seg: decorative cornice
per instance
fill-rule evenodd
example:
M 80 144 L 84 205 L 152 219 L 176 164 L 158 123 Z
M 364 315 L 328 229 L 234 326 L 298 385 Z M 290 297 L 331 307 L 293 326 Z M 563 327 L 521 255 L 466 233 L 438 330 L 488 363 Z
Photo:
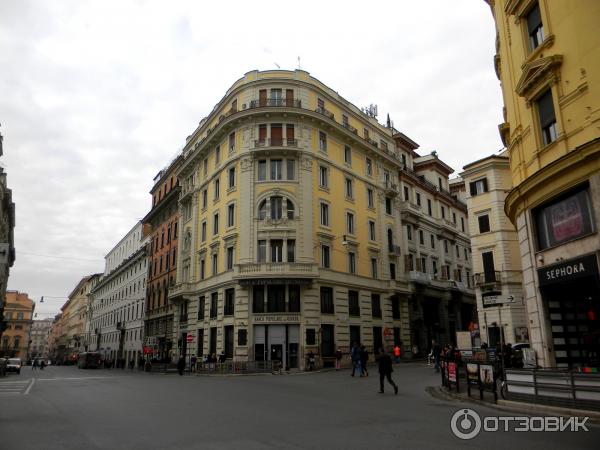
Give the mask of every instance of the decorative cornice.
M 558 69 L 562 63 L 563 58 L 562 55 L 552 55 L 552 56 L 541 58 L 526 64 L 523 69 L 523 72 L 516 86 L 515 90 L 518 95 L 524 97 L 529 101 L 535 92 L 535 88 L 548 79 L 553 79 L 554 82 L 558 81 L 559 75 Z

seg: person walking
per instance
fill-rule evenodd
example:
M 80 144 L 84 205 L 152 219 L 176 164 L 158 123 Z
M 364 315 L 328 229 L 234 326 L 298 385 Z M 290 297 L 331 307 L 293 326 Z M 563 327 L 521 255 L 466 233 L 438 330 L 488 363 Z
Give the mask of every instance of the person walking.
M 40 363 L 40 369 L 43 370 L 44 370 L 46 363 L 44 359 L 42 359 Z
M 32 362 L 32 370 L 36 370 L 38 367 L 38 361 L 35 357 Z
M 360 347 L 358 342 L 355 342 L 351 350 L 350 357 L 351 355 L 351 360 L 353 365 L 353 369 L 351 374 L 352 378 L 357 370 L 360 375 L 362 373 L 361 366 L 360 368 L 361 363 L 360 354 Z
M 315 368 L 315 358 L 314 354 L 311 349 L 308 354 L 307 356 L 308 362 L 308 367 L 307 367 L 309 371 L 313 371 Z
M 182 356 L 180 356 L 180 357 L 177 364 L 177 369 L 180 376 L 183 376 L 183 374 L 185 367 L 185 358 Z
M 442 353 L 442 349 L 439 343 L 434 339 L 433 341 L 432 339 L 432 353 L 434 360 L 435 368 L 435 372 L 439 372 L 440 370 L 440 354 Z
M 196 372 L 197 358 L 195 355 L 192 355 L 190 362 L 190 371 L 192 372 Z
M 400 362 L 401 350 L 399 345 L 397 344 L 396 344 L 393 349 L 393 351 L 395 363 L 399 363 Z
M 343 356 L 342 351 L 338 348 L 335 354 L 335 368 L 338 372 L 341 366 L 341 361 Z
M 395 395 L 399 394 L 398 393 L 398 388 L 390 376 L 393 371 L 392 364 L 392 360 L 389 354 L 387 354 L 383 348 L 380 350 L 380 354 L 378 362 L 380 378 L 380 388 L 379 393 L 384 394 L 384 378 L 387 378 L 388 383 L 393 386 Z
M 367 362 L 369 358 L 369 354 L 365 346 L 361 344 L 360 351 L 360 359 L 361 377 L 365 376 L 366 378 L 369 374 L 368 373 L 367 366 Z

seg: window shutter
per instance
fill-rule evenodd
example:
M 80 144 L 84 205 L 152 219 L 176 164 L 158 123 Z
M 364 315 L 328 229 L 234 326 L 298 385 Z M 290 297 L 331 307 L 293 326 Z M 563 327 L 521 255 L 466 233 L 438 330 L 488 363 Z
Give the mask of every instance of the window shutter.
M 537 101 L 540 120 L 541 127 L 545 128 L 556 121 L 553 106 L 551 90 L 547 90 Z

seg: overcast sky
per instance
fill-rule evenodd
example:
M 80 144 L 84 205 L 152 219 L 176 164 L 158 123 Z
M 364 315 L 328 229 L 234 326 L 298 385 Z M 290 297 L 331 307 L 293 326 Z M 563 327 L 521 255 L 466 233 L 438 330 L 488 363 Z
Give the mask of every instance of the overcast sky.
M 0 5 L 0 129 L 4 137 L 4 155 L 0 160 L 5 169 L 16 206 L 15 244 L 17 259 L 10 273 L 9 288 L 29 293 L 36 302 L 41 296 L 66 297 L 83 275 L 104 271 L 104 256 L 149 209 L 152 179 L 182 147 L 186 138 L 232 84 L 249 70 L 294 69 L 300 66 L 359 107 L 377 103 L 382 124 L 389 113 L 396 127 L 420 144 L 421 155 L 437 149 L 440 158 L 459 171 L 466 163 L 501 149 L 497 126 L 501 121 L 501 90 L 493 68 L 495 30 L 491 12 L 483 0 L 239 2 L 127 1 L 45 1 L 1 0 Z M 37 306 L 39 319 L 58 311 L 65 298 L 55 298 Z

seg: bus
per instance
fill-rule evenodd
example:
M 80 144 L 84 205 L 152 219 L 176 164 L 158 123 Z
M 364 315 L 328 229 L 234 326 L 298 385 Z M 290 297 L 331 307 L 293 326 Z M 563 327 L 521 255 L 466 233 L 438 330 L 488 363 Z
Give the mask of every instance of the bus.
M 78 358 L 77 367 L 81 369 L 99 368 L 101 363 L 101 357 L 100 353 L 96 352 L 84 352 L 79 354 Z

